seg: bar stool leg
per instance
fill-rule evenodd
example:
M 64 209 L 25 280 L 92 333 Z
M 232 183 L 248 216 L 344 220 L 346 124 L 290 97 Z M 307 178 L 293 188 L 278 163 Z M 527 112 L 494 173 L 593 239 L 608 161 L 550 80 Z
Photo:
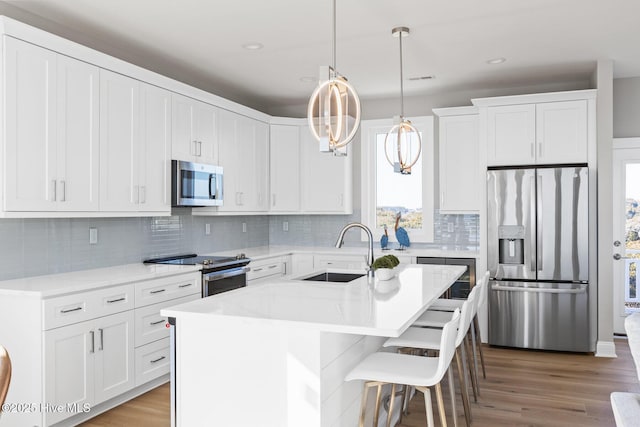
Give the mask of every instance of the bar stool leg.
M 456 405 L 455 388 L 452 369 L 451 365 L 447 370 L 448 381 L 449 385 L 449 390 L 452 408 L 454 427 L 458 427 Z
M 438 406 L 438 410 L 441 421 L 441 426 L 446 427 L 447 427 L 447 422 L 445 410 L 444 405 L 443 396 L 441 387 L 441 383 L 437 383 L 435 386 L 437 404 Z
M 486 379 L 486 375 L 485 364 L 483 354 L 482 342 L 478 319 L 476 314 L 473 320 L 472 327 L 474 327 L 477 332 L 478 344 L 479 351 L 482 370 L 483 374 L 483 378 Z
M 394 383 L 393 382 L 392 386 L 390 398 L 389 407 L 387 415 L 386 427 L 391 427 L 391 417 L 392 417 L 395 398 L 396 388 L 396 384 Z
M 467 349 L 467 340 L 465 336 L 460 346 L 462 351 L 462 362 L 464 367 L 465 375 L 466 377 L 466 372 L 468 371 L 471 378 L 471 387 L 473 392 L 474 398 L 474 402 L 477 402 L 477 397 L 475 385 L 475 380 L 473 375 L 473 371 L 468 364 L 469 359 Z
M 383 383 L 377 383 L 377 391 L 375 407 L 374 411 L 374 421 L 373 426 L 378 426 L 379 415 L 379 411 L 381 402 L 382 387 Z
M 471 410 L 469 400 L 468 390 L 468 386 L 465 368 L 463 360 L 465 360 L 461 356 L 461 351 L 460 347 L 455 350 L 456 363 L 459 379 L 461 386 L 461 390 L 466 423 L 467 427 L 470 427 L 472 419 L 471 414 Z
M 370 383 L 366 382 L 365 381 L 362 397 L 361 404 L 361 408 L 359 422 L 359 427 L 364 427 L 365 413 L 367 399 L 370 386 Z
M 473 353 L 473 365 L 474 373 L 476 380 L 477 394 L 480 395 L 479 383 L 478 378 L 478 365 L 477 360 L 478 362 L 477 346 L 476 333 L 474 325 L 472 323 L 470 328 L 471 332 L 472 345 Z
M 431 395 L 429 387 L 416 387 L 416 389 L 422 392 L 424 396 L 425 404 L 425 409 L 427 421 L 427 427 L 434 427 L 433 409 L 431 399 Z

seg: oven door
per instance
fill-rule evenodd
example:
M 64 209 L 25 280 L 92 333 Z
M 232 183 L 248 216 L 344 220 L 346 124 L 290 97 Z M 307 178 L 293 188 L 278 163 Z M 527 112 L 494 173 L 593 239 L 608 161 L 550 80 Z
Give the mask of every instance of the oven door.
M 224 270 L 207 273 L 203 273 L 202 280 L 202 296 L 206 297 L 246 286 L 247 280 L 246 274 L 251 269 L 246 266 Z

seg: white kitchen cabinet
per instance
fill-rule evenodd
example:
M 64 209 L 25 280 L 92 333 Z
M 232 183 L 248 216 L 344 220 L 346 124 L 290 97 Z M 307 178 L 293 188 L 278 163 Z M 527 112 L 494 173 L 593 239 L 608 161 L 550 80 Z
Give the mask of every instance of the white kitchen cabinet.
M 337 254 L 333 255 L 328 255 L 324 254 L 314 255 L 314 270 L 326 269 L 328 270 L 335 269 L 362 270 L 364 273 L 368 267 L 367 264 L 367 256 L 364 252 L 362 255 L 357 255 L 349 254 L 341 255 Z
M 433 111 L 439 116 L 439 187 L 440 199 L 439 209 L 441 213 L 462 213 L 479 210 L 479 197 L 482 182 L 480 178 L 478 112 L 474 107 L 460 107 L 462 108 L 438 109 Z
M 169 214 L 170 210 L 170 165 L 169 161 L 170 139 L 170 93 L 164 90 L 112 72 L 101 70 L 100 91 L 101 108 L 100 113 L 100 210 L 105 211 L 132 212 L 153 212 Z
M 306 254 L 294 253 L 291 257 L 291 266 L 288 271 L 291 275 L 296 276 L 311 272 L 314 270 L 314 256 L 311 254 Z
M 15 212 L 98 211 L 98 99 L 99 77 L 97 67 L 5 35 L 5 83 L 6 155 L 3 167 L 6 192 L 3 210 Z
M 175 93 L 172 96 L 172 159 L 199 163 L 212 164 L 218 164 L 218 107 Z
M 76 414 L 67 410 L 69 404 L 76 404 L 76 408 L 83 408 L 82 404 L 96 405 L 128 390 L 134 387 L 133 330 L 134 315 L 131 310 L 120 313 L 51 330 L 44 332 L 45 376 L 45 386 L 44 401 L 53 405 L 63 405 L 66 411 L 51 411 L 45 413 L 45 424 L 50 425 Z
M 290 125 L 272 124 L 270 128 L 270 187 L 271 197 L 269 211 L 274 212 L 298 212 L 301 206 L 300 201 L 300 126 Z
M 487 111 L 487 162 L 489 166 L 546 164 L 575 163 L 583 163 L 587 161 L 588 153 L 588 101 L 584 99 L 511 105 L 488 106 Z
M 224 205 L 218 208 L 218 212 L 265 212 L 268 207 L 268 197 L 269 129 L 268 124 L 248 117 L 225 110 L 221 110 L 219 117 L 219 159 L 224 171 Z
M 300 148 L 301 156 L 300 161 L 301 179 L 302 209 L 303 213 L 333 213 L 348 214 L 352 213 L 352 164 L 353 156 L 350 145 L 347 146 L 347 156 L 336 156 L 330 153 L 320 152 L 318 144 L 312 136 L 307 125 L 300 127 Z
M 249 286 L 275 278 L 280 277 L 286 274 L 287 257 L 277 256 L 279 257 L 268 258 L 250 262 L 250 270 L 247 274 L 247 285 Z

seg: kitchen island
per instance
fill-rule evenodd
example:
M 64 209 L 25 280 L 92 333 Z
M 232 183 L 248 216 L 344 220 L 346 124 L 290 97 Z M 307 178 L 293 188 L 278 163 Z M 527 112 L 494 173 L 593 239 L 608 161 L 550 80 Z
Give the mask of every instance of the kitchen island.
M 355 426 L 357 422 L 362 386 L 360 382 L 344 382 L 344 375 L 367 355 L 379 349 L 386 337 L 398 336 L 465 271 L 463 266 L 407 265 L 400 268 L 395 278 L 388 281 L 370 281 L 364 276 L 348 283 L 332 283 L 303 281 L 312 274 L 297 278 L 283 278 L 255 287 L 243 288 L 162 310 L 162 315 L 175 319 L 174 391 L 172 406 L 172 422 L 179 426 L 197 425 L 299 427 Z

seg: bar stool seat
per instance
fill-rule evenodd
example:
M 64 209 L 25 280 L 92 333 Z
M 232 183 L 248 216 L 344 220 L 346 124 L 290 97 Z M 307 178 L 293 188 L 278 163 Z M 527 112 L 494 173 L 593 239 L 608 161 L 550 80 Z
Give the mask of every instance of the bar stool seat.
M 464 303 L 465 299 L 454 299 L 438 298 L 429 308 L 429 310 L 434 311 L 453 311 L 457 308 L 461 308 L 463 303 Z

